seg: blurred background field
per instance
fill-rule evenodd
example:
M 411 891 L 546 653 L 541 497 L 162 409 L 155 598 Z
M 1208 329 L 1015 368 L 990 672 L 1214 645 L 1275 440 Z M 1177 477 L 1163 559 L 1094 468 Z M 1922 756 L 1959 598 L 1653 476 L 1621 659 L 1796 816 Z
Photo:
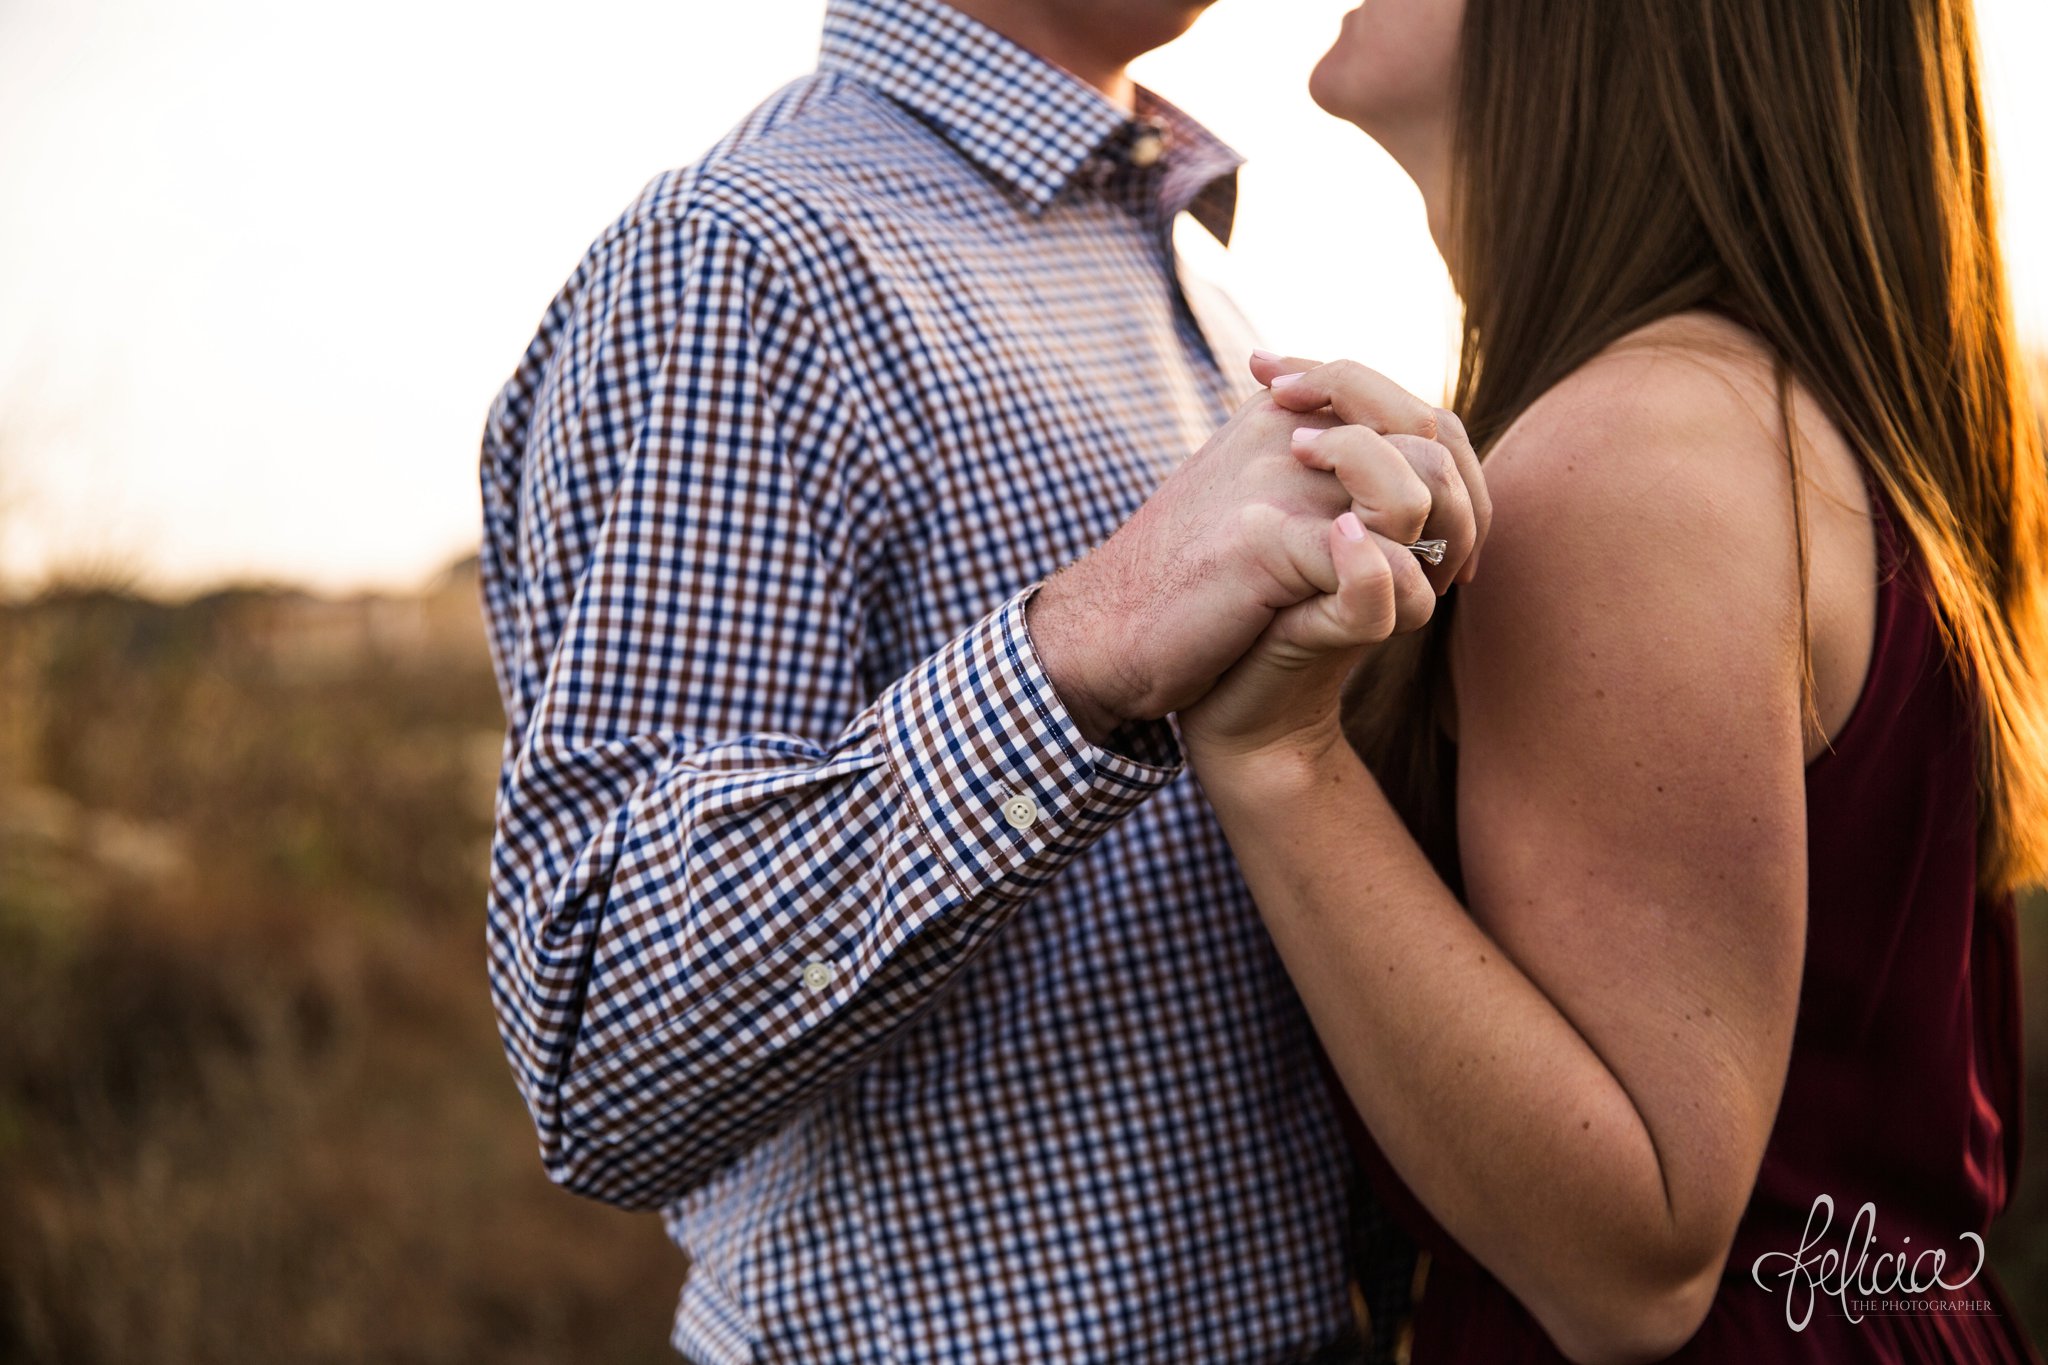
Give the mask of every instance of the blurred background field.
M 539 1171 L 531 1130 L 497 1046 L 483 977 L 483 880 L 501 723 L 468 569 L 457 568 L 422 596 L 329 601 L 283 591 L 227 591 L 171 607 L 103 588 L 60 589 L 0 610 L 0 1360 L 91 1365 L 142 1362 L 668 1362 L 665 1329 L 683 1265 L 652 1218 L 620 1215 L 555 1190 Z

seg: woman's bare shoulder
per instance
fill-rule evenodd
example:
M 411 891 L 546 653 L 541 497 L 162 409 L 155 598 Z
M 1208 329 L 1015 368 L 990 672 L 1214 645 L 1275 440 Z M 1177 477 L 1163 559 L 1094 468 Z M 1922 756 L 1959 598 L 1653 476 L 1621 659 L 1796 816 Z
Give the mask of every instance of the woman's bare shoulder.
M 1453 650 L 1478 669 L 1515 675 L 1558 665 L 1564 650 L 1599 648 L 1604 669 L 1625 658 L 1671 662 L 1697 650 L 1699 667 L 1732 665 L 1707 657 L 1728 638 L 1729 621 L 1749 622 L 1749 669 L 1774 672 L 1792 659 L 1798 636 L 1798 563 L 1790 485 L 1775 408 L 1770 357 L 1716 322 L 1683 316 L 1626 338 L 1583 366 L 1533 404 L 1489 454 L 1484 466 L 1496 514 L 1473 581 L 1462 588 Z
M 1655 325 L 1620 341 L 1564 379 L 1532 404 L 1490 451 L 1484 467 L 1496 510 L 1494 530 L 1481 555 L 1480 575 L 1511 558 L 1521 576 L 1557 569 L 1570 584 L 1594 540 L 1619 563 L 1707 539 L 1736 552 L 1768 546 L 1790 533 L 1790 503 L 1768 357 L 1736 350 L 1739 340 L 1682 317 Z
M 1782 445 L 1770 353 L 1746 331 L 1707 315 L 1688 314 L 1656 322 L 1615 342 L 1541 396 L 1500 440 L 1487 465 L 1490 476 L 1526 464 L 1593 461 L 1640 465 L 1646 450 L 1721 456 L 1770 455 Z
M 1795 550 L 1793 495 L 1779 374 L 1772 352 L 1755 334 L 1718 316 L 1695 312 L 1660 320 L 1617 341 L 1539 398 L 1498 442 L 1485 464 L 1489 487 L 1507 512 L 1625 524 L 1608 527 L 1614 534 L 1664 535 L 1675 522 L 1726 537 L 1729 544 Z M 1821 406 L 1794 381 L 1790 390 L 1809 502 L 1838 506 L 1858 519 L 1867 512 L 1853 451 Z

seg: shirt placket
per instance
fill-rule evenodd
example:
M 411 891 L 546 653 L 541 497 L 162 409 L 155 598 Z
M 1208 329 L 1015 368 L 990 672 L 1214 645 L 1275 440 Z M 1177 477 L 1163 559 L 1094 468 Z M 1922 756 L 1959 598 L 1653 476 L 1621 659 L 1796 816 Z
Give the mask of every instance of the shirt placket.
M 1171 294 L 1175 332 L 1210 416 L 1218 424 L 1227 418 L 1234 406 L 1231 388 L 1221 373 L 1221 364 L 1182 281 L 1180 261 L 1173 241 L 1177 222 L 1185 210 L 1168 206 L 1164 199 L 1165 182 L 1175 152 L 1171 128 L 1151 119 L 1135 118 L 1088 163 L 1090 177 L 1109 191 L 1143 226 L 1147 245 Z

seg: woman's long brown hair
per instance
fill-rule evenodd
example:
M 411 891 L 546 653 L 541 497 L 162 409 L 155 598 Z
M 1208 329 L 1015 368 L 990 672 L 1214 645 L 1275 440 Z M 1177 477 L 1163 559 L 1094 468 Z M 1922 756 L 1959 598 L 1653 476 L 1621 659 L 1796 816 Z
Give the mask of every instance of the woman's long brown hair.
M 1483 454 L 1541 394 L 1631 330 L 1686 309 L 1713 308 L 1753 329 L 1776 355 L 1798 526 L 1803 630 L 1808 559 L 1798 439 L 1789 420 L 1793 380 L 1821 403 L 1874 473 L 1926 561 L 1946 644 L 1980 695 L 1981 883 L 1996 891 L 2048 878 L 2048 732 L 2043 686 L 2048 660 L 2048 468 L 2010 313 L 1970 0 L 1468 0 L 1462 46 L 1450 261 L 1465 307 L 1460 371 L 1453 402 Z M 1446 614 L 1428 632 L 1378 656 L 1354 678 L 1346 703 L 1350 735 L 1441 866 L 1450 835 L 1431 700 L 1443 682 Z

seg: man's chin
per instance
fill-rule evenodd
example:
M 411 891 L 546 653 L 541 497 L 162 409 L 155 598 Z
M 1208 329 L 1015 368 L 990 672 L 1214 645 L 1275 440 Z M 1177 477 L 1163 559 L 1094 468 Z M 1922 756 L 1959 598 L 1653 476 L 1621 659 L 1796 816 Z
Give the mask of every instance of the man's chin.
M 1154 46 L 1163 46 L 1188 32 L 1216 0 L 1180 0 L 1176 4 L 1166 7 L 1160 17 L 1161 21 Z

